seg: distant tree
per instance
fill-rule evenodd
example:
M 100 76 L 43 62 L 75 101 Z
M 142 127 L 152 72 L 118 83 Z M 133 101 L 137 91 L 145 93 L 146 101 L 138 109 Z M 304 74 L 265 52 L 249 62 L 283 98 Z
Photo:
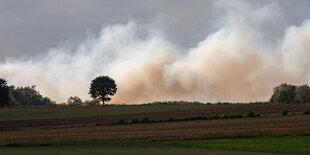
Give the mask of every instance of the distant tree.
M 10 86 L 9 89 L 9 105 L 13 105 L 14 106 L 19 105 L 23 106 L 32 105 L 47 105 L 56 104 L 55 102 L 46 97 L 43 97 L 35 88 L 35 86 L 27 87 L 19 87 L 15 88 L 14 86 Z
M 1 79 L 0 77 L 0 106 L 3 107 L 8 105 L 9 97 L 9 88 L 7 84 L 7 81 L 5 79 Z
M 270 102 L 273 103 L 309 103 L 310 101 L 310 88 L 308 85 L 304 85 L 298 86 L 291 85 L 284 83 L 279 86 L 275 87 L 272 95 L 270 99 Z
M 104 106 L 105 102 L 107 102 L 111 100 L 109 97 L 110 94 L 111 96 L 115 94 L 117 90 L 117 88 L 114 80 L 108 76 L 100 76 L 92 80 L 89 93 L 90 94 L 92 98 L 97 98 L 101 100 Z
M 309 103 L 310 101 L 310 87 L 307 85 L 301 85 L 303 86 L 298 86 L 295 91 L 295 96 L 294 100 L 299 103 Z
M 83 105 L 88 106 L 93 106 L 100 105 L 100 100 L 98 99 L 94 99 L 92 100 L 87 100 L 83 102 Z
M 82 105 L 82 101 L 79 97 L 75 96 L 74 97 L 70 97 L 67 102 L 68 105 L 75 106 L 81 106 Z
M 281 84 L 281 85 L 274 88 L 272 96 L 270 100 L 271 103 L 292 103 L 294 102 L 296 86 L 287 84 L 285 83 Z

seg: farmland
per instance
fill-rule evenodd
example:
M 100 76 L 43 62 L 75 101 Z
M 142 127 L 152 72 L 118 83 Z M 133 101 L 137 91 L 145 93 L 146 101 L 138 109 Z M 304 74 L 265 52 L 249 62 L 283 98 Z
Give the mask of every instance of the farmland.
M 285 137 L 268 137 L 250 138 L 218 139 L 199 140 L 167 141 L 162 141 L 157 143 L 166 145 L 187 148 L 199 148 L 214 149 L 229 150 L 250 151 L 273 152 L 282 153 L 286 153 L 291 154 L 289 153 L 302 154 L 310 154 L 310 136 L 287 136 Z
M 249 111 L 253 111 L 259 113 L 263 116 L 272 116 L 280 114 L 281 109 L 285 108 L 291 113 L 300 113 L 306 109 L 310 109 L 310 104 L 294 104 L 292 105 L 284 104 L 266 105 L 261 105 L 153 105 L 131 106 L 115 106 L 93 107 L 40 107 L 28 108 L 30 107 L 22 108 L 2 109 L 1 114 L 0 129 L 4 130 L 9 129 L 15 129 L 27 127 L 43 128 L 56 127 L 70 127 L 106 125 L 116 122 L 122 119 L 129 121 L 136 118 L 141 119 L 145 117 L 152 119 L 166 119 L 170 117 L 179 118 L 190 116 L 210 116 L 215 114 L 219 115 L 226 114 L 237 114 L 239 113 L 244 114 Z
M 117 155 L 121 154 L 132 155 L 143 155 L 147 152 L 148 155 L 156 155 L 160 154 L 165 155 L 177 154 L 180 155 L 197 154 L 220 155 L 218 154 L 237 155 L 280 155 L 273 153 L 264 153 L 236 151 L 220 150 L 214 150 L 195 148 L 183 148 L 164 145 L 152 144 L 137 144 L 115 145 L 96 144 L 92 145 L 75 145 L 53 146 L 42 146 L 20 147 L 10 147 L 0 148 L 0 152 L 7 155 L 22 155 L 26 154 L 37 155 L 41 155 L 43 151 L 45 155 L 65 154 L 69 155 L 100 154 L 108 154 Z
M 206 143 L 210 144 L 209 140 L 228 138 L 248 139 L 252 137 L 267 137 L 298 136 L 310 135 L 310 115 L 302 115 L 303 110 L 310 109 L 310 104 L 255 104 L 251 105 L 247 104 L 227 105 L 152 105 L 130 106 L 116 106 L 90 107 L 24 107 L 1 109 L 2 120 L 0 122 L 0 144 L 3 146 L 9 146 L 19 144 L 43 144 L 66 143 L 78 142 L 85 143 L 118 142 L 116 143 L 143 141 L 142 145 L 153 146 L 153 141 L 157 142 L 155 147 L 162 147 L 166 148 L 168 152 L 176 147 L 196 147 L 200 149 L 208 148 L 211 149 L 222 149 L 242 151 L 266 151 L 262 150 L 244 147 L 246 149 L 241 149 L 237 146 L 216 147 L 211 145 L 201 147 L 197 144 Z M 134 119 L 141 120 L 146 117 L 151 120 L 164 120 L 170 118 L 181 118 L 195 116 L 211 116 L 216 115 L 221 116 L 227 114 L 240 114 L 244 115 L 250 111 L 259 113 L 261 117 L 237 118 L 211 119 L 203 120 L 151 122 L 131 124 L 126 124 Z M 288 110 L 288 116 L 282 116 L 280 112 L 283 108 Z M 301 153 L 295 151 L 287 152 L 276 151 L 267 151 L 268 152 L 295 153 Z M 139 146 L 127 146 L 129 150 L 141 147 Z M 9 151 L 8 147 L 2 147 L 0 151 Z M 65 149 L 71 146 L 62 146 L 57 148 Z M 119 120 L 124 120 L 124 124 L 118 124 Z M 97 146 L 89 145 L 90 148 Z M 87 146 L 83 146 L 87 150 Z
M 114 142 L 100 142 L 78 143 L 51 143 L 47 145 L 36 146 L 32 145 L 21 147 L 14 146 L 8 147 L 0 147 L 0 151 L 5 154 L 23 154 L 27 153 L 32 154 L 40 154 L 41 151 L 46 151 L 47 154 L 57 154 L 61 152 L 68 154 L 103 154 L 101 153 L 110 154 L 145 154 L 146 151 L 150 154 L 201 154 L 216 155 L 220 154 L 239 155 L 277 155 L 273 153 L 265 153 L 270 152 L 290 154 L 310 154 L 310 146 L 309 136 L 287 136 L 285 137 L 269 137 L 247 138 L 216 139 L 196 140 L 181 140 L 159 141 L 136 141 Z M 259 154 L 257 151 L 263 152 Z

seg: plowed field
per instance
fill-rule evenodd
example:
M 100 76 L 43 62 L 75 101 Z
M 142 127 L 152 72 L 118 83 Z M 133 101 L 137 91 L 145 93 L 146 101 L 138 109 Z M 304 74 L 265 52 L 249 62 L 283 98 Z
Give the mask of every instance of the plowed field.
M 3 144 L 14 143 L 43 142 L 91 141 L 131 140 L 157 140 L 180 139 L 199 139 L 214 138 L 237 137 L 266 136 L 297 135 L 301 135 L 310 134 L 310 115 L 300 115 L 298 116 L 278 116 L 254 118 L 232 119 L 197 121 L 171 122 L 165 123 L 136 124 L 130 125 L 118 125 L 94 127 L 73 128 L 51 129 L 35 129 L 15 131 L 6 131 L 0 132 L 0 143 Z
M 173 110 L 166 109 L 167 111 L 152 112 L 144 113 L 143 109 L 139 109 L 143 112 L 130 114 L 117 114 L 111 115 L 101 116 L 79 117 L 78 112 L 76 117 L 68 118 L 41 119 L 20 120 L 4 121 L 0 121 L 0 131 L 11 130 L 25 129 L 34 128 L 49 128 L 78 127 L 102 125 L 108 125 L 114 122 L 118 122 L 121 118 L 127 121 L 129 121 L 136 118 L 141 119 L 145 117 L 152 119 L 166 119 L 170 117 L 179 118 L 191 116 L 208 116 L 216 114 L 220 115 L 223 114 L 239 114 L 237 113 L 246 114 L 249 110 L 259 113 L 263 116 L 271 116 L 280 114 L 281 109 L 286 108 L 288 112 L 301 113 L 305 110 L 310 108 L 310 104 L 284 104 L 280 105 L 239 105 L 219 106 L 215 107 L 211 106 L 205 106 L 201 109 L 185 110 L 179 110 L 171 109 Z M 119 111 L 115 108 L 110 110 Z M 38 108 L 36 113 L 41 112 Z M 110 108 L 108 107 L 97 107 L 100 108 Z M 148 111 L 151 106 L 147 106 Z M 57 114 L 54 115 L 57 117 Z M 130 108 L 127 109 L 130 110 Z M 84 110 L 87 111 L 87 109 Z

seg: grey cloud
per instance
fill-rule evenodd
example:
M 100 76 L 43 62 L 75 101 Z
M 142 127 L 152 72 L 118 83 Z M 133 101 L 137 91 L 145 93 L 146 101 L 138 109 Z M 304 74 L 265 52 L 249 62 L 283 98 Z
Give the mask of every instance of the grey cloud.
M 214 23 L 219 18 L 225 14 L 225 10 L 214 8 L 214 0 L 171 0 L 167 1 L 147 0 L 112 0 L 90 0 L 86 1 L 80 0 L 44 0 L 29 0 L 25 1 L 15 0 L 3 0 L 0 4 L 0 62 L 9 57 L 31 56 L 35 54 L 46 52 L 49 48 L 54 47 L 58 44 L 68 40 L 78 40 L 86 37 L 86 31 L 90 30 L 95 33 L 99 32 L 102 27 L 109 25 L 127 23 L 130 19 L 139 24 L 149 24 L 154 22 L 159 16 L 163 17 L 162 23 L 157 23 L 157 27 L 164 31 L 167 38 L 178 45 L 183 48 L 189 48 L 195 45 L 197 41 L 204 39 L 209 33 L 215 31 Z M 288 0 L 275 0 L 271 1 L 265 0 L 255 0 L 250 2 L 255 6 L 262 6 L 271 3 L 278 5 L 284 19 L 278 19 L 273 27 L 267 27 L 265 31 L 271 35 L 277 36 L 282 35 L 285 28 L 291 25 L 298 25 L 302 21 L 309 18 L 308 6 L 310 6 L 310 2 L 306 0 L 298 0 L 294 1 Z

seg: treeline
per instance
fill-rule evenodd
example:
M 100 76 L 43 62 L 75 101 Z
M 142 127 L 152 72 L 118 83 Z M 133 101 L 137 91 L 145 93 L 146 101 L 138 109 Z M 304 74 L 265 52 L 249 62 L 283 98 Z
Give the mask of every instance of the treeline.
M 293 103 L 310 103 L 310 87 L 307 85 L 305 85 L 297 86 L 284 83 L 274 88 L 273 93 L 269 101 L 271 102 L 269 103 L 288 103 L 286 104 Z
M 201 105 L 206 103 L 202 103 L 197 101 L 192 102 L 188 101 L 155 101 L 151 103 L 144 103 L 141 105 Z
M 75 106 L 96 106 L 100 105 L 100 101 L 99 99 L 95 99 L 82 101 L 83 100 L 76 96 L 72 97 L 72 96 L 68 98 L 67 102 L 65 102 L 58 105 L 62 105 Z
M 58 104 L 54 101 L 47 97 L 42 96 L 39 91 L 37 91 L 35 86 L 19 87 L 12 86 L 8 86 L 6 80 L 2 79 L 0 79 L 0 105 L 1 107 L 10 106 L 32 106 L 47 105 L 51 105 L 72 106 L 88 106 L 99 105 L 100 101 L 97 99 L 83 101 L 78 97 L 69 97 L 68 101 L 65 103 L 60 103 Z
M 123 119 L 121 119 L 117 122 L 111 123 L 115 125 L 129 124 L 133 124 L 148 123 L 153 123 L 168 122 L 187 121 L 202 120 L 206 120 L 225 119 L 229 119 L 240 118 L 259 117 L 261 116 L 260 113 L 256 113 L 252 111 L 248 111 L 245 115 L 243 114 L 224 114 L 220 115 L 216 114 L 209 116 L 191 116 L 180 118 L 176 118 L 170 117 L 164 120 L 160 119 L 161 120 L 149 119 L 148 117 L 144 117 L 144 118 L 140 120 L 137 118 L 132 119 L 131 121 L 127 121 L 127 122 Z M 102 124 L 96 124 L 96 126 L 100 126 Z
M 20 87 L 10 86 L 9 89 L 9 95 L 8 106 L 19 106 L 38 105 L 55 105 L 56 103 L 56 102 L 47 97 L 43 97 L 35 88 L 35 86 L 27 87 Z
M 35 88 L 35 86 L 27 87 L 22 87 L 8 86 L 6 80 L 0 78 L 0 105 L 1 107 L 8 106 L 19 106 L 38 105 L 52 105 L 57 103 L 53 101 L 51 99 L 47 97 L 43 97 Z
M 213 103 L 209 102 L 205 103 L 197 101 L 189 102 L 191 101 L 184 101 L 180 100 L 182 101 L 155 101 L 150 103 L 146 103 L 140 104 L 138 105 L 233 105 L 240 104 L 244 104 L 246 103 L 234 102 L 219 102 Z M 246 104 L 267 104 L 270 102 L 262 102 L 256 101 L 254 102 L 250 102 Z
M 106 76 L 101 76 L 93 80 L 91 86 L 89 95 L 90 94 L 93 99 L 84 101 L 76 96 L 68 98 L 67 102 L 58 104 L 54 101 L 47 97 L 42 96 L 39 91 L 35 90 L 35 86 L 26 87 L 22 87 L 8 86 L 6 80 L 0 78 L 0 107 L 9 106 L 50 105 L 87 106 L 94 106 L 99 105 L 105 101 L 112 100 L 107 96 L 114 95 L 117 89 L 114 80 Z M 256 104 L 279 103 L 284 103 L 288 104 L 293 103 L 310 103 L 310 86 L 306 85 L 297 86 L 289 84 L 283 83 L 281 85 L 274 87 L 272 95 L 269 102 L 251 102 L 248 104 Z M 215 103 L 203 103 L 196 101 L 192 102 L 184 101 L 159 101 L 151 103 L 145 103 L 141 105 L 185 105 L 214 104 L 240 104 L 238 103 L 221 102 Z M 101 86 L 109 86 L 107 87 L 101 88 Z

